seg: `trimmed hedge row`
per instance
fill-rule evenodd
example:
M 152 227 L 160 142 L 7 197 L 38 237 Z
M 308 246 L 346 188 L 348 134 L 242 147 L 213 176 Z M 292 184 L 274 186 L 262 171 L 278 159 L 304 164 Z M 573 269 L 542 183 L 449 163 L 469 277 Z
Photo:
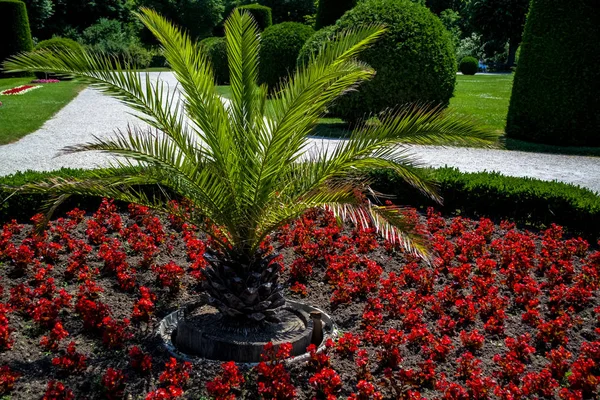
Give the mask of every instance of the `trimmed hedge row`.
M 581 235 L 594 242 L 600 239 L 600 196 L 587 189 L 559 182 L 549 182 L 530 178 L 510 177 L 495 173 L 484 172 L 472 173 L 463 173 L 453 168 L 431 169 L 431 177 L 439 183 L 440 193 L 444 199 L 444 204 L 440 206 L 405 184 L 397 175 L 384 170 L 374 172 L 372 176 L 374 189 L 395 196 L 394 202 L 401 204 L 418 205 L 423 208 L 432 206 L 447 214 L 458 213 L 472 217 L 487 217 L 495 220 L 509 219 L 523 225 L 535 228 L 543 228 L 555 223 L 564 226 L 573 234 Z
M 567 2 L 559 0 L 532 0 L 524 31 L 507 118 L 506 136 L 528 141 L 563 146 L 600 146 L 600 77 L 600 8 L 597 0 L 575 0 Z
M 33 45 L 26 6 L 24 2 L 13 0 L 0 0 L 0 64 L 9 57 L 25 51 L 32 51 Z
M 593 242 L 600 240 L 600 196 L 586 189 L 558 182 L 547 182 L 529 178 L 520 178 L 503 176 L 497 173 L 462 173 L 453 168 L 429 169 L 432 178 L 439 182 L 440 192 L 444 199 L 444 206 L 438 205 L 409 187 L 395 174 L 386 170 L 376 170 L 371 175 L 374 189 L 394 196 L 397 204 L 416 205 L 423 209 L 429 206 L 433 206 L 448 215 L 459 213 L 473 217 L 488 217 L 495 220 L 510 219 L 522 225 L 537 228 L 543 228 L 555 223 L 562 225 L 571 233 L 581 235 Z M 13 219 L 26 221 L 45 204 L 46 196 L 17 193 L 6 199 L 12 193 L 1 189 L 1 185 L 16 186 L 57 176 L 87 177 L 91 175 L 91 171 L 72 169 L 63 169 L 55 172 L 26 172 L 0 178 L 0 224 Z M 96 209 L 100 202 L 97 198 L 74 196 L 68 200 L 58 212 L 67 211 L 75 207 L 91 210 Z

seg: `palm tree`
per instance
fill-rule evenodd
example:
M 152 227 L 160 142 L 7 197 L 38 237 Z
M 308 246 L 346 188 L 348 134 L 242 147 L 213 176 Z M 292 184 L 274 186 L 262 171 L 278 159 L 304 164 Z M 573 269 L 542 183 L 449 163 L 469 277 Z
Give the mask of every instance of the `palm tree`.
M 406 248 L 422 255 L 428 254 L 424 240 L 410 229 L 398 207 L 375 204 L 367 173 L 375 167 L 395 171 L 409 184 L 438 200 L 435 185 L 422 175 L 404 144 L 437 144 L 490 146 L 497 139 L 496 135 L 479 128 L 470 121 L 446 113 L 439 109 L 408 107 L 391 110 L 379 117 L 379 122 L 359 125 L 347 139 L 334 148 L 312 151 L 308 137 L 329 105 L 338 97 L 374 75 L 375 71 L 356 59 L 359 52 L 375 42 L 386 30 L 376 26 L 360 28 L 340 34 L 332 41 L 325 44 L 315 56 L 279 86 L 272 100 L 268 102 L 268 89 L 257 84 L 260 38 L 256 24 L 250 14 L 234 11 L 225 24 L 232 97 L 226 104 L 215 91 L 215 76 L 207 56 L 189 36 L 152 10 L 141 9 L 138 18 L 156 36 L 179 84 L 179 94 L 171 93 L 162 81 L 155 82 L 112 57 L 87 51 L 41 51 L 15 56 L 3 65 L 8 71 L 47 71 L 74 76 L 119 99 L 137 112 L 149 128 L 128 127 L 111 138 L 65 148 L 64 152 L 102 151 L 118 156 L 107 171 L 88 179 L 57 179 L 25 186 L 21 190 L 54 194 L 57 202 L 72 194 L 102 196 L 149 206 L 161 211 L 171 212 L 166 201 L 148 196 L 138 189 L 140 185 L 159 185 L 189 202 L 194 210 L 188 218 L 216 240 L 219 248 L 209 254 L 204 290 L 210 302 L 228 317 L 250 321 L 270 320 L 283 302 L 282 287 L 278 283 L 279 266 L 260 250 L 260 244 L 266 237 L 310 208 L 321 207 L 361 225 L 375 226 L 387 239 L 401 243 Z

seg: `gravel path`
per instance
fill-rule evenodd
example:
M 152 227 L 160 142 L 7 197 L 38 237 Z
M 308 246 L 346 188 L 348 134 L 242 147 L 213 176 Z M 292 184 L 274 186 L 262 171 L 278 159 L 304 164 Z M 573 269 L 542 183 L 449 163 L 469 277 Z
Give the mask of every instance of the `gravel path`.
M 94 136 L 103 137 L 110 136 L 115 129 L 124 128 L 131 123 L 139 123 L 134 116 L 128 114 L 128 108 L 119 102 L 89 88 L 84 90 L 72 101 L 37 131 L 12 144 L 0 146 L 0 176 L 30 169 L 44 171 L 59 169 L 63 167 L 82 168 L 96 168 L 107 164 L 109 156 L 95 152 L 54 157 L 59 150 L 66 146 L 93 141 Z M 581 186 L 600 193 L 600 158 L 531 153 L 514 151 L 462 148 L 445 148 L 429 146 L 413 146 L 412 150 L 424 164 L 436 167 L 447 166 L 454 166 L 465 172 L 488 171 L 496 171 L 505 175 L 522 177 L 527 176 L 544 180 L 556 180 Z M 168 82 L 173 90 L 176 82 L 171 72 L 151 73 L 151 79 L 160 78 Z M 312 139 L 315 146 L 334 146 L 340 141 L 333 139 Z

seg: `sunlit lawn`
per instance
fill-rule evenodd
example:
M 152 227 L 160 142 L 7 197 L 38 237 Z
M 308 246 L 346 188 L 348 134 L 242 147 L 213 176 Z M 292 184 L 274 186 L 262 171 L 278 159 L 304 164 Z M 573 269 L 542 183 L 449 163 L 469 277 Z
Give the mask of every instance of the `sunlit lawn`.
M 46 120 L 50 118 L 73 99 L 85 85 L 76 81 L 63 81 L 59 83 L 40 84 L 44 87 L 19 95 L 0 95 L 1 106 L 0 107 L 0 145 L 12 142 L 40 128 Z M 25 78 L 8 78 L 0 79 L 0 91 L 27 84 L 34 78 L 29 77 Z

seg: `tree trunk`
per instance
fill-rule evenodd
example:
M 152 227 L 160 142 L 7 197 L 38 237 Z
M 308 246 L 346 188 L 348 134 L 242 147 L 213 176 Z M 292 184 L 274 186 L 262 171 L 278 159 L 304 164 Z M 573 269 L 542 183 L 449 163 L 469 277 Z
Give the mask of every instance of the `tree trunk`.
M 518 49 L 519 43 L 517 40 L 512 39 L 510 40 L 509 41 L 509 48 L 507 61 L 506 65 L 507 69 L 509 69 L 515 65 L 515 61 L 517 49 Z

